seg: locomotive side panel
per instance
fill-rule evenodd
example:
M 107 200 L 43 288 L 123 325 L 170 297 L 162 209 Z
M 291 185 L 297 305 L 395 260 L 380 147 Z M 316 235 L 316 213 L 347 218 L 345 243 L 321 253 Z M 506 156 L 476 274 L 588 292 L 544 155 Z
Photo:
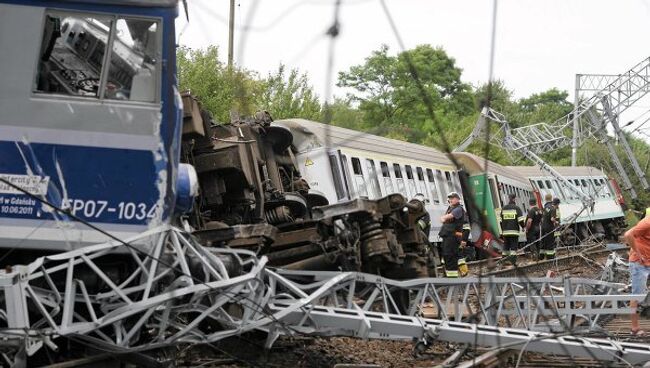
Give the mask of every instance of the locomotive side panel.
M 176 174 L 178 170 L 180 127 L 180 105 L 173 82 L 175 55 L 173 41 L 175 8 L 161 9 L 133 8 L 126 14 L 115 15 L 115 10 L 107 5 L 81 6 L 69 3 L 35 2 L 29 6 L 0 4 L 0 45 L 11 53 L 2 53 L 0 65 L 13 72 L 0 74 L 0 85 L 11 86 L 0 91 L 0 178 L 120 237 L 127 237 L 170 220 L 175 199 Z M 106 237 L 74 221 L 67 215 L 53 210 L 8 184 L 0 184 L 0 246 L 12 246 L 22 239 L 21 246 L 55 251 L 75 248 L 92 242 L 105 241 Z

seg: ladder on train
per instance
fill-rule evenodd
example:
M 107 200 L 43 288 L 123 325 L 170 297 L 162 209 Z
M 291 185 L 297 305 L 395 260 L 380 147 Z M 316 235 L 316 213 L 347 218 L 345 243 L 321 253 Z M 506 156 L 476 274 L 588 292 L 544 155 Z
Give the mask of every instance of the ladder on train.
M 638 197 L 630 179 L 616 151 L 614 143 L 608 133 L 608 129 L 612 130 L 613 134 L 620 143 L 643 189 L 648 191 L 649 185 L 645 175 L 631 149 L 626 137 L 619 124 L 619 114 L 627 109 L 650 92 L 650 58 L 646 58 L 624 73 L 605 79 L 606 83 L 601 83 L 600 88 L 590 98 L 577 102 L 573 111 L 552 123 L 539 123 L 512 129 L 503 115 L 487 107 L 482 110 L 474 130 L 454 151 L 464 151 L 474 141 L 483 137 L 491 121 L 497 124 L 496 134 L 491 134 L 489 143 L 502 147 L 509 152 L 518 152 L 557 179 L 567 188 L 577 195 L 588 205 L 589 199 L 580 190 L 545 163 L 540 155 L 571 145 L 574 151 L 586 140 L 594 138 L 605 144 L 619 175 L 623 182 L 623 188 L 628 191 L 633 199 Z

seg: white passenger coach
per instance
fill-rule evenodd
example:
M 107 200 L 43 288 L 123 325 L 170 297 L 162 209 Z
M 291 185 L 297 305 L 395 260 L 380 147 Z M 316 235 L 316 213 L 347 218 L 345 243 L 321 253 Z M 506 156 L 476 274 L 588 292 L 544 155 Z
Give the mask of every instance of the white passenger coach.
M 302 119 L 277 120 L 273 123 L 288 128 L 293 133 L 294 145 L 302 176 L 307 179 L 311 188 L 324 194 L 331 204 L 348 199 L 363 197 L 374 199 L 394 193 L 399 193 L 410 199 L 420 192 L 428 201 L 426 207 L 432 218 L 431 241 L 440 241 L 438 234 L 441 225 L 437 220 L 447 208 L 447 193 L 455 191 L 462 195 L 458 174 L 450 160 L 442 153 L 432 148 L 352 130 Z

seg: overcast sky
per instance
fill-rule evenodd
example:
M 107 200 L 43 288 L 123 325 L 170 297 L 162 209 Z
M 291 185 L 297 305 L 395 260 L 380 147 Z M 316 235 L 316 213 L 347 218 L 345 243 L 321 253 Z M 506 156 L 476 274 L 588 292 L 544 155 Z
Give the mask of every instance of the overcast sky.
M 503 80 L 518 98 L 555 87 L 569 92 L 572 101 L 576 73 L 620 74 L 650 55 L 650 0 L 500 0 L 498 5 L 494 73 L 495 78 Z M 282 63 L 307 73 L 321 98 L 326 93 L 326 76 L 329 40 L 324 31 L 332 24 L 335 0 L 236 0 L 235 63 L 265 75 Z M 441 1 L 409 0 L 386 0 L 407 48 L 422 44 L 441 45 L 463 71 L 463 80 L 474 85 L 485 83 L 488 77 L 493 2 L 488 0 L 455 0 Z M 342 97 L 346 92 L 334 86 L 337 72 L 362 63 L 368 55 L 382 44 L 387 44 L 395 54 L 399 47 L 378 0 L 343 0 L 340 12 L 341 33 L 335 43 L 333 93 Z M 195 48 L 218 45 L 224 62 L 227 56 L 229 0 L 188 0 L 190 22 L 187 26 L 182 11 L 177 25 L 181 44 Z M 650 99 L 645 98 L 621 116 L 621 122 L 636 120 L 637 124 L 649 117 Z M 256 3 L 250 31 L 244 32 L 243 27 Z

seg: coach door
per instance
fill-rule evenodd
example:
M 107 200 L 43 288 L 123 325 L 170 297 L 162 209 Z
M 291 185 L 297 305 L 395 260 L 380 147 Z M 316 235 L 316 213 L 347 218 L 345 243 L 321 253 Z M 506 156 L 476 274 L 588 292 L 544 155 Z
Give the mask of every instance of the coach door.
M 328 152 L 329 160 L 333 183 L 336 195 L 338 201 L 350 198 L 349 183 L 349 179 L 346 175 L 344 169 L 347 164 L 344 159 L 344 157 L 339 150 L 332 150 Z

